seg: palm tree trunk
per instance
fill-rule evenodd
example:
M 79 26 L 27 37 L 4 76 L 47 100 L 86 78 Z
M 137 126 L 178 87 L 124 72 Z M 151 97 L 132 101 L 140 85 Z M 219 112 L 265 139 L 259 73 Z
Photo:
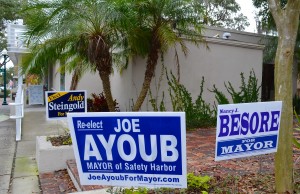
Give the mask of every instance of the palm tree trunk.
M 105 41 L 107 38 L 100 33 L 101 34 L 96 34 L 95 36 L 90 38 L 89 42 L 88 53 L 88 57 L 90 62 L 95 65 L 100 77 L 102 81 L 103 89 L 105 97 L 107 102 L 108 108 L 110 112 L 115 112 L 115 104 L 112 95 L 111 91 L 110 76 L 112 69 L 112 58 L 109 45 Z
M 147 59 L 147 64 L 144 79 L 141 91 L 133 107 L 133 111 L 139 111 L 147 95 L 148 91 L 150 87 L 151 81 L 154 74 L 158 59 L 158 53 L 160 49 L 160 45 L 158 40 L 156 39 L 158 38 L 153 38 L 151 49 Z
M 74 74 L 73 72 L 70 88 L 70 90 L 76 90 L 77 88 L 80 76 L 80 72 L 79 69 L 76 68 L 74 71 Z
M 103 87 L 104 92 L 105 96 L 108 106 L 110 112 L 115 112 L 115 104 L 112 96 L 111 89 L 110 80 L 109 76 L 110 74 L 104 71 L 99 71 L 99 74 L 102 81 Z

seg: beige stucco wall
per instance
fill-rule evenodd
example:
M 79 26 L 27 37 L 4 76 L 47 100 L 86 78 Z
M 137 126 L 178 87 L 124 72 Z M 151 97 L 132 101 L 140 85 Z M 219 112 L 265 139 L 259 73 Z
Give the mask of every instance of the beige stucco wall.
M 263 54 L 262 52 L 263 46 L 251 44 L 243 44 L 228 40 L 217 39 L 215 40 L 207 40 L 209 41 L 207 45 L 209 49 L 203 46 L 197 47 L 190 43 L 186 43 L 189 49 L 189 53 L 187 59 L 180 50 L 180 48 L 177 48 L 180 62 L 180 82 L 188 89 L 195 101 L 200 91 L 200 85 L 203 75 L 205 79 L 203 97 L 207 103 L 213 104 L 215 95 L 206 89 L 212 89 L 214 83 L 217 88 L 225 92 L 224 82 L 230 81 L 234 87 L 238 89 L 241 84 L 240 72 L 244 72 L 246 79 L 252 69 L 254 69 L 256 76 L 261 84 L 262 70 L 262 60 Z M 142 85 L 145 69 L 145 60 L 141 58 L 134 58 L 132 65 L 132 77 L 131 98 L 136 99 Z M 165 96 L 165 102 L 170 111 L 171 109 L 167 80 L 164 74 L 163 79 L 159 84 L 160 75 L 161 75 L 162 64 L 160 62 L 156 69 L 156 73 L 151 85 L 151 89 L 153 96 L 159 95 L 159 100 L 164 90 Z M 174 49 L 171 49 L 164 57 L 164 66 L 175 75 L 177 71 L 176 64 L 174 57 Z M 149 102 L 148 104 L 149 99 L 145 99 L 142 110 L 153 110 Z M 115 97 L 119 101 L 121 97 L 119 94 L 115 93 Z M 160 90 L 157 92 L 158 85 L 160 85 Z M 122 94 L 122 98 L 124 98 L 124 94 Z
M 49 90 L 55 90 L 60 91 L 60 73 L 58 71 L 60 65 L 59 64 L 58 62 L 54 67 L 53 66 L 52 73 L 49 75 L 53 77 L 51 78 L 52 82 L 52 86 L 51 84 Z
M 77 87 L 77 90 L 86 90 L 87 92 L 87 97 L 90 97 L 92 93 L 94 93 L 98 94 L 103 91 L 102 83 L 98 73 L 96 72 L 94 73 L 88 72 L 84 74 L 84 76 L 80 80 Z M 68 90 L 69 90 L 71 83 L 72 78 L 72 74 L 68 73 L 66 73 L 65 78 L 65 89 Z
M 225 91 L 224 82 L 230 81 L 236 89 L 239 87 L 241 82 L 240 73 L 244 72 L 246 79 L 253 68 L 257 77 L 261 83 L 262 74 L 263 52 L 263 46 L 259 44 L 260 36 L 256 34 L 223 29 L 221 28 L 208 27 L 204 32 L 205 38 L 207 42 L 208 50 L 202 43 L 199 48 L 187 42 L 189 53 L 187 58 L 184 56 L 179 47 L 177 49 L 179 55 L 180 67 L 180 82 L 191 92 L 194 99 L 198 96 L 200 89 L 200 84 L 203 75 L 205 79 L 203 98 L 212 105 L 214 101 L 214 94 L 210 93 L 207 89 L 212 89 L 214 83 L 219 90 Z M 145 71 L 146 61 L 140 57 L 133 58 L 127 69 L 120 74 L 116 69 L 111 77 L 111 87 L 113 96 L 118 102 L 121 111 L 130 111 L 132 106 L 136 99 L 140 91 L 143 81 Z M 162 64 L 159 58 L 159 63 L 156 69 L 155 77 L 152 79 L 151 90 L 154 97 L 158 97 L 159 102 L 163 91 L 165 94 L 165 102 L 169 110 L 171 105 L 169 97 L 167 80 L 165 75 L 162 76 L 162 81 L 159 81 L 162 70 Z M 77 90 L 87 90 L 88 98 L 93 93 L 99 93 L 103 91 L 102 84 L 98 73 L 86 73 L 79 82 Z M 172 71 L 176 76 L 177 68 L 174 55 L 174 49 L 170 49 L 164 56 L 164 65 L 168 70 L 168 72 Z M 60 74 L 55 73 L 58 67 L 53 68 L 53 88 L 59 91 L 60 81 Z M 149 97 L 147 97 L 141 109 L 144 111 L 153 110 L 149 102 Z M 65 77 L 65 89 L 68 91 L 71 83 L 71 74 L 67 73 Z M 231 37 L 226 40 L 221 37 L 224 32 L 231 32 Z M 212 37 L 217 34 L 221 36 L 218 38 Z
M 130 111 L 132 106 L 132 97 L 136 96 L 136 95 L 132 93 L 132 88 L 136 87 L 134 86 L 131 78 L 137 76 L 133 74 L 133 72 L 132 65 L 129 65 L 128 68 L 121 73 L 115 69 L 113 74 L 111 77 L 111 86 L 113 98 L 117 100 L 120 110 L 125 111 Z

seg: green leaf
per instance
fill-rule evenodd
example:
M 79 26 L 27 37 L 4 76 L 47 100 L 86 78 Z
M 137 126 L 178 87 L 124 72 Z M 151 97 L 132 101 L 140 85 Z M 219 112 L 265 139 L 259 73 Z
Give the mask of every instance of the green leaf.
M 295 146 L 299 149 L 300 149 L 300 144 L 296 138 L 294 136 L 293 138 L 293 142 Z

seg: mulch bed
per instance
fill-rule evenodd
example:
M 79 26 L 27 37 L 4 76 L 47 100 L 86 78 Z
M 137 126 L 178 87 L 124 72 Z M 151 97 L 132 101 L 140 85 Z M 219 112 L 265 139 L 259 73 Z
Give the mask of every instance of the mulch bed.
M 70 141 L 70 135 L 65 134 L 67 135 L 52 136 L 48 137 L 49 142 L 50 141 L 53 146 L 60 146 L 65 145 L 67 144 L 65 143 Z
M 215 137 L 215 129 L 198 129 L 196 130 L 187 132 L 187 160 L 188 172 L 192 172 L 197 175 L 208 175 L 212 177 L 210 193 L 217 193 L 221 194 L 226 193 L 243 193 L 247 194 L 270 193 L 275 193 L 274 158 L 274 154 L 270 154 L 259 156 L 221 161 L 218 162 L 214 161 Z M 54 172 L 52 179 L 56 180 L 60 193 L 74 192 L 72 184 L 66 170 L 58 172 Z M 300 165 L 298 161 L 295 171 L 295 180 L 296 178 L 295 186 L 296 190 L 299 186 L 300 181 Z M 298 149 L 294 149 L 294 163 L 300 156 L 300 152 Z M 43 193 L 54 193 L 52 192 L 48 192 L 47 187 L 43 187 L 43 177 L 40 176 Z M 63 183 L 71 187 L 59 186 Z M 186 192 L 189 193 L 198 193 L 196 192 Z M 63 188 L 66 191 L 62 192 Z M 62 140 L 63 138 L 58 139 Z
M 61 170 L 57 171 L 48 173 L 43 173 L 39 175 L 40 184 L 42 191 L 43 194 L 59 194 L 68 193 L 77 192 L 77 190 L 74 185 L 71 179 L 68 174 L 67 170 Z

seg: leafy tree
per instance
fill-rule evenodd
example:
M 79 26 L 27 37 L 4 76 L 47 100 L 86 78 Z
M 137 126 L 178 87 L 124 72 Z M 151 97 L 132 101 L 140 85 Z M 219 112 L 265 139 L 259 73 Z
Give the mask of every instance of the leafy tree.
M 270 1 L 264 0 L 253 0 L 253 5 L 260 9 L 258 16 L 259 16 L 262 30 L 262 32 L 269 33 L 278 34 L 278 38 L 273 38 L 273 41 L 270 41 L 267 47 L 267 55 L 269 60 L 276 55 L 275 62 L 275 100 L 283 100 L 284 104 L 283 109 L 279 145 L 280 146 L 275 158 L 276 174 L 276 187 L 278 192 L 292 191 L 293 186 L 292 183 L 292 167 L 293 162 L 292 157 L 292 136 L 292 117 L 293 119 L 292 111 L 293 107 L 292 100 L 293 97 L 290 88 L 292 84 L 291 82 L 293 61 L 297 61 L 299 66 L 300 49 L 299 44 L 300 46 L 299 2 L 283 0 Z M 298 69 L 298 75 L 299 73 L 299 67 Z M 284 87 L 284 90 L 280 89 Z
M 292 146 L 293 125 L 292 90 L 292 71 L 294 55 L 294 52 L 299 25 L 300 7 L 300 1 L 296 0 L 289 0 L 285 2 L 278 0 L 268 0 L 268 5 L 276 25 L 276 29 L 278 33 L 278 43 L 275 61 L 275 99 L 283 102 L 279 139 L 278 146 L 278 150 L 275 156 L 275 167 L 276 189 L 277 193 L 293 193 L 293 162 L 292 153 L 293 155 Z
M 113 1 L 81 0 L 68 0 L 58 1 L 59 0 L 50 2 L 38 1 L 29 5 L 25 11 L 32 17 L 27 17 L 26 23 L 28 26 L 28 42 L 34 49 L 34 55 L 31 61 L 30 66 L 47 64 L 52 65 L 56 62 L 56 59 L 62 59 L 64 54 L 69 57 L 77 58 L 78 57 L 93 69 L 97 70 L 102 81 L 103 88 L 108 105 L 110 111 L 114 111 L 115 107 L 111 92 L 109 77 L 112 71 L 112 57 L 115 48 L 122 49 L 124 39 L 118 25 L 121 25 L 123 15 L 118 13 Z
M 13 20 L 17 19 L 18 15 L 20 0 L 0 0 L 0 40 L 0 47 L 1 51 L 5 48 L 7 43 L 5 35 L 5 30 L 7 22 L 13 21 Z
M 199 1 L 204 8 L 203 23 L 207 25 L 214 26 L 225 27 L 242 31 L 246 29 L 244 28 L 247 27 L 251 24 L 247 21 L 247 17 L 240 13 L 240 8 L 239 4 L 237 4 L 235 0 L 199 0 Z
M 257 30 L 261 33 L 268 35 L 272 34 L 276 36 L 271 37 L 272 36 L 266 36 L 265 38 L 266 46 L 264 50 L 264 61 L 267 62 L 271 62 L 274 60 L 276 53 L 276 46 L 273 46 L 278 44 L 278 38 L 276 37 L 277 34 L 276 25 L 270 10 L 269 5 L 267 0 L 251 0 L 253 1 L 253 5 L 259 10 L 257 16 L 258 23 L 259 23 L 257 27 L 260 28 Z M 300 63 L 299 61 L 300 57 L 300 28 L 298 28 L 297 38 L 296 40 L 295 51 L 294 55 L 298 64 L 299 67 Z M 283 7 L 287 2 L 287 0 L 281 0 L 280 3 Z M 299 72 L 300 68 L 298 68 Z
M 79 81 L 83 74 L 88 71 L 95 72 L 95 69 L 91 69 L 92 67 L 85 61 L 80 57 L 74 53 L 70 52 L 66 50 L 59 52 L 61 50 L 56 50 L 55 43 L 52 43 L 55 45 L 51 46 L 49 45 L 53 44 L 49 41 L 43 42 L 44 43 L 30 45 L 31 52 L 27 54 L 23 55 L 22 63 L 21 66 L 24 74 L 33 74 L 39 77 L 41 81 L 48 73 L 49 67 L 54 66 L 58 61 L 60 65 L 58 72 L 62 74 L 67 72 L 72 73 L 72 77 L 71 84 L 69 90 L 76 90 Z
M 198 44 L 201 39 L 201 33 L 202 25 L 199 21 L 198 17 L 202 11 L 200 4 L 192 0 L 127 0 L 127 8 L 123 10 L 129 17 L 127 28 L 128 35 L 135 35 L 133 36 L 128 36 L 128 44 L 130 49 L 130 52 L 141 56 L 146 56 L 146 69 L 143 84 L 140 92 L 132 110 L 134 111 L 138 111 L 142 105 L 149 90 L 152 78 L 153 78 L 160 54 L 163 55 L 169 48 L 174 47 L 178 44 L 186 55 L 188 51 L 185 42 L 186 38 L 196 44 Z
M 6 83 L 8 84 L 10 80 L 13 80 L 14 67 L 10 67 L 6 69 Z M 2 81 L 0 81 L 2 86 L 3 86 L 4 80 L 2 77 L 0 80 Z M 3 78 L 3 73 L 0 74 Z
M 264 33 L 268 34 L 276 32 L 276 27 L 275 22 L 269 9 L 269 7 L 268 0 L 252 0 L 253 2 L 253 4 L 258 10 L 257 18 L 259 27 L 258 31 L 262 32 L 260 33 Z M 285 4 L 286 2 L 286 0 L 285 0 Z

